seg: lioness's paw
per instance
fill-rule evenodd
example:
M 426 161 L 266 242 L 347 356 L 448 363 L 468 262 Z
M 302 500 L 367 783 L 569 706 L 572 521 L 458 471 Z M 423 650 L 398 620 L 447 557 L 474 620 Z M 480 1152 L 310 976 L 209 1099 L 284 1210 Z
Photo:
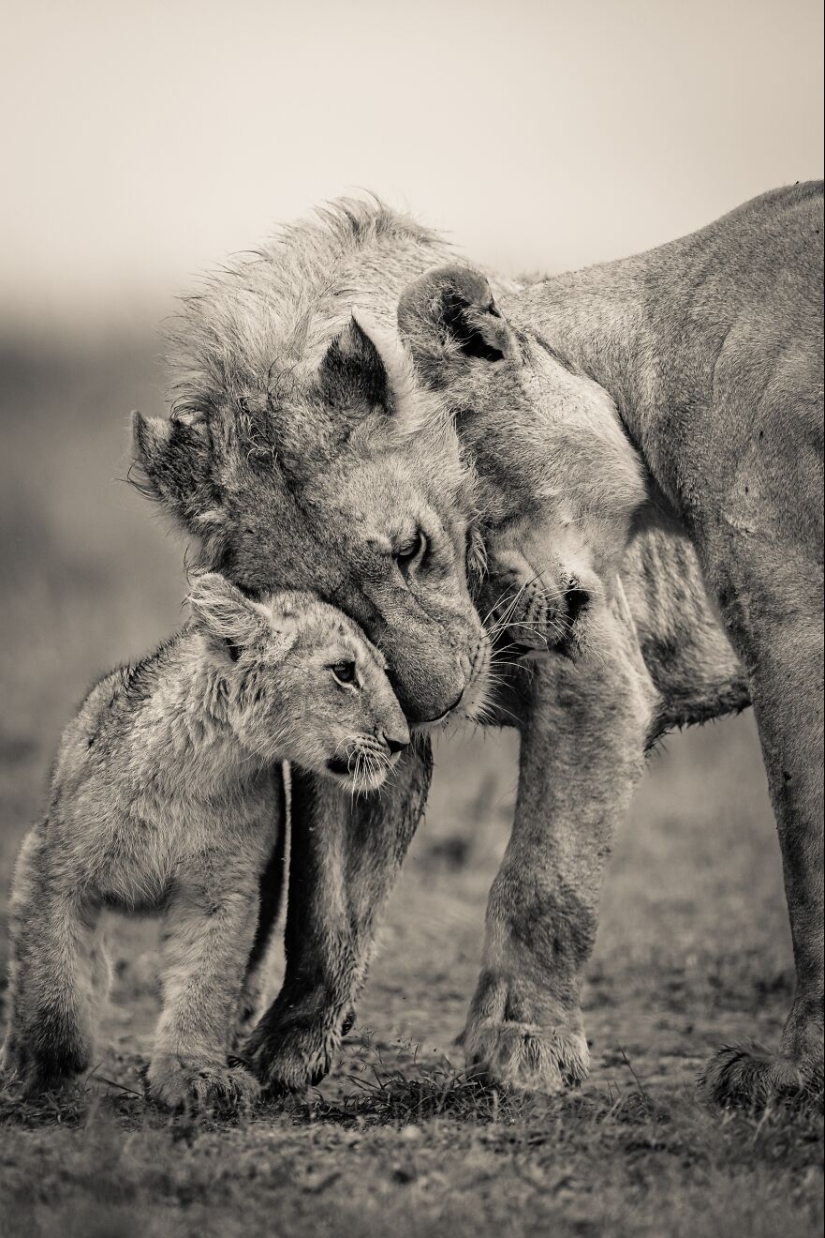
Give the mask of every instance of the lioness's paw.
M 799 1062 L 751 1042 L 723 1048 L 708 1062 L 699 1079 L 700 1092 L 707 1102 L 728 1107 L 763 1109 L 773 1101 L 799 1097 L 821 1100 L 823 1088 L 823 1070 L 821 1060 L 803 1060 Z
M 240 1065 L 231 1065 L 191 1058 L 168 1056 L 153 1060 L 147 1074 L 148 1094 L 153 1101 L 169 1109 L 201 1112 L 210 1111 L 226 1117 L 247 1113 L 252 1109 L 260 1094 L 259 1084 L 250 1072 Z
M 589 1072 L 589 1050 L 583 1033 L 563 1026 L 549 1027 L 533 1024 L 484 1020 L 467 1026 L 463 1038 L 468 1072 L 488 1082 L 524 1090 L 554 1094 L 583 1081 Z

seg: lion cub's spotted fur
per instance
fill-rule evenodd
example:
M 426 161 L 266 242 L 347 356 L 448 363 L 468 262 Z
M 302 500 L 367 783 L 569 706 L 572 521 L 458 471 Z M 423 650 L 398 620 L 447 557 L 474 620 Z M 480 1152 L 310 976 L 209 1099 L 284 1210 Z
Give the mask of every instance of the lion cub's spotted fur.
M 190 598 L 193 621 L 143 662 L 110 672 L 94 687 L 63 735 L 53 775 L 48 811 L 24 839 L 15 874 L 11 913 L 10 1021 L 3 1057 L 4 1072 L 31 1093 L 91 1067 L 96 1000 L 106 986 L 107 966 L 97 926 L 102 909 L 165 913 L 163 945 L 163 1005 L 147 1079 L 151 1096 L 168 1105 L 217 1103 L 231 1108 L 250 1102 L 259 1087 L 249 1072 L 227 1060 L 257 922 L 259 883 L 283 822 L 275 763 L 287 759 L 359 790 L 380 787 L 397 753 L 409 739 L 406 723 L 387 679 L 382 658 L 346 616 L 307 594 L 278 594 L 252 603 L 219 575 L 200 575 Z

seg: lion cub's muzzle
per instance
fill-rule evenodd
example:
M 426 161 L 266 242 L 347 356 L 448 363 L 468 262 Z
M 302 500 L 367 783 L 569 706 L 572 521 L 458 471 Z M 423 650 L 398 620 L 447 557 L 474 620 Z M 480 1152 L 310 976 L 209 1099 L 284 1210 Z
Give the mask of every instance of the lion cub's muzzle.
M 342 751 L 336 753 L 326 761 L 326 767 L 330 774 L 357 790 L 376 790 L 382 785 L 392 768 L 397 764 L 401 754 L 408 746 L 411 739 L 409 731 L 405 726 L 372 735 L 362 734 L 350 740 Z

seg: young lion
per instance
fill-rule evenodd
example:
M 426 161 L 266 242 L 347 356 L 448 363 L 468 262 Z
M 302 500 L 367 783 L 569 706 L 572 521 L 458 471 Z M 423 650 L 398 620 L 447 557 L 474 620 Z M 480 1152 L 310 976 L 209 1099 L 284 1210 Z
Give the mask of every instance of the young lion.
M 409 738 L 407 724 L 387 679 L 382 657 L 348 618 L 309 594 L 282 593 L 254 603 L 217 573 L 199 575 L 189 598 L 193 621 L 144 661 L 112 671 L 93 688 L 64 734 L 57 758 L 47 815 L 26 835 L 15 872 L 11 913 L 10 1021 L 3 1057 L 4 1070 L 31 1094 L 91 1066 L 95 999 L 106 986 L 107 968 L 97 928 L 104 907 L 131 913 L 163 912 L 163 1006 L 148 1074 L 149 1095 L 168 1106 L 213 1104 L 231 1109 L 250 1104 L 259 1087 L 250 1073 L 227 1059 L 256 923 L 260 880 L 280 826 L 275 763 L 286 759 L 358 791 L 378 789 Z

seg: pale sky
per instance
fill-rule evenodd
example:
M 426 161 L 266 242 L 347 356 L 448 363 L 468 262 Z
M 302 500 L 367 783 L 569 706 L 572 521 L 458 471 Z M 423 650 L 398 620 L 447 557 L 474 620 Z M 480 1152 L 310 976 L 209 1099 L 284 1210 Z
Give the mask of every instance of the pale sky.
M 822 7 L 818 0 L 368 0 L 50 0 L 5 0 L 0 94 L 2 190 L 0 201 L 0 329 L 151 326 L 197 271 L 261 240 L 277 223 L 297 217 L 324 199 L 367 187 L 450 233 L 469 255 L 513 273 L 527 269 L 559 270 L 636 251 L 686 233 L 768 187 L 823 175 Z

